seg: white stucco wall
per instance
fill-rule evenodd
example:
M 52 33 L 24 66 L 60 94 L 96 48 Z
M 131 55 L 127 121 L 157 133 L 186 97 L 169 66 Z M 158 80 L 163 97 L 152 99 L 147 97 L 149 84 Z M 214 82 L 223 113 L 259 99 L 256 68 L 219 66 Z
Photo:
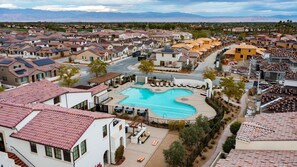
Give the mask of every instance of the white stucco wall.
M 93 100 L 94 102 L 94 97 L 97 97 L 99 101 L 98 100 L 99 103 L 105 100 L 109 97 L 109 95 L 107 91 L 108 90 L 104 90 L 104 91 L 98 93 L 94 95 L 93 96 Z
M 15 160 L 13 160 L 9 158 L 8 159 L 8 154 L 4 152 L 0 152 L 0 166 L 3 167 L 21 167 L 17 165 L 16 166 L 14 161 Z
M 297 141 L 260 141 L 244 142 L 240 140 L 236 140 L 236 145 L 235 149 L 252 150 L 297 150 Z
M 20 140 L 15 138 L 11 138 L 11 145 L 12 145 L 28 159 L 34 166 L 39 167 L 72 167 L 72 163 L 66 161 L 57 159 L 53 157 L 49 157 L 45 155 L 45 147 L 44 145 L 36 144 L 37 148 L 37 153 L 32 153 L 30 148 L 30 144 L 28 141 Z M 22 157 L 18 156 L 18 157 L 22 159 Z M 63 159 L 63 153 L 62 155 L 62 159 Z M 18 155 L 17 152 L 16 155 Z
M 61 107 L 70 108 L 86 100 L 88 100 L 88 106 L 90 102 L 94 102 L 93 101 L 92 97 L 91 92 L 81 92 L 79 93 L 67 93 L 60 96 L 60 102 L 59 104 L 55 104 L 61 106 Z M 43 103 L 45 104 L 54 105 L 54 101 L 55 100 L 51 99 L 44 102 Z
M 83 92 L 79 93 L 68 93 L 64 95 L 66 96 L 61 96 L 61 104 L 65 105 L 65 107 L 70 108 L 86 100 L 88 100 L 88 107 L 90 107 L 90 102 L 94 102 L 93 101 L 92 97 L 91 92 Z
M 118 138 L 114 139 L 119 142 L 121 137 L 125 138 L 125 125 L 124 121 L 118 122 L 120 123 L 114 127 L 113 128 L 113 123 L 110 124 L 110 122 L 114 119 L 101 119 L 99 120 L 95 120 L 91 126 L 88 129 L 76 143 L 74 147 L 79 144 L 83 141 L 86 140 L 87 146 L 87 152 L 75 161 L 75 166 L 77 167 L 94 166 L 100 163 L 104 166 L 104 161 L 103 157 L 106 150 L 110 150 L 109 149 L 110 145 L 109 136 L 109 124 L 111 129 L 111 134 L 118 133 Z M 103 126 L 107 124 L 107 136 L 103 138 Z M 121 131 L 118 130 L 119 124 L 123 124 L 122 125 L 122 128 L 123 127 Z M 108 151 L 108 158 L 110 162 L 110 152 Z M 112 162 L 114 162 L 114 155 L 113 156 L 112 154 Z M 110 151 L 114 154 L 114 150 Z M 124 144 L 126 144 L 126 142 L 124 139 Z
M 123 143 L 122 143 L 125 148 L 126 146 L 126 142 L 125 125 L 125 120 L 121 120 L 116 126 L 111 125 L 111 162 L 114 163 L 115 163 L 115 153 L 116 149 L 120 146 L 121 142 L 120 144 L 120 139 L 121 137 L 123 139 Z M 121 125 L 122 129 L 120 130 L 119 126 L 120 127 Z

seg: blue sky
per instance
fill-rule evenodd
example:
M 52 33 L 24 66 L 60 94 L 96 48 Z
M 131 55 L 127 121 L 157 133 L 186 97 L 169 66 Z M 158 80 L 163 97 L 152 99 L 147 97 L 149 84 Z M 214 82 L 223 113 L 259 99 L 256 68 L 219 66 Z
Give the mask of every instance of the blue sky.
M 94 12 L 164 12 L 162 13 L 171 12 L 178 12 L 191 13 L 206 16 L 258 16 L 281 15 L 297 15 L 297 0 L 0 0 L 0 8 L 27 8 L 56 11 L 67 11 L 72 10 Z

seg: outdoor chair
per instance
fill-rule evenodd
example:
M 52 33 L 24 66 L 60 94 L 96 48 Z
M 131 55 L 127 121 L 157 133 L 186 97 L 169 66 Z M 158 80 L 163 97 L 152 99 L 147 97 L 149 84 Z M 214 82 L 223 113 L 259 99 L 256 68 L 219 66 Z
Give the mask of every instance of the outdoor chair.
M 141 162 L 140 163 L 144 161 L 145 157 L 143 156 L 139 157 L 137 160 L 137 162 Z
M 169 87 L 169 83 L 167 81 L 165 85 L 167 87 Z
M 159 141 L 158 140 L 154 140 L 152 143 L 152 146 L 156 146 L 157 145 Z
M 160 86 L 158 81 L 157 83 L 156 81 L 156 87 L 159 87 Z

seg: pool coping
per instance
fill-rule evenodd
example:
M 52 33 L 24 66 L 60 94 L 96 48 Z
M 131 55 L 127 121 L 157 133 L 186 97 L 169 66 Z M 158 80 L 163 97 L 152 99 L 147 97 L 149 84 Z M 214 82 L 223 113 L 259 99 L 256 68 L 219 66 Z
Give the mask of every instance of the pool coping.
M 193 107 L 195 110 L 195 114 L 192 115 L 184 118 L 173 118 L 165 117 L 167 119 L 176 119 L 178 120 L 185 119 L 192 116 L 197 114 L 198 111 L 197 108 L 190 103 L 187 103 L 181 99 L 186 98 L 188 99 L 188 97 L 193 95 L 194 94 L 193 90 L 191 90 L 181 87 L 170 87 L 170 89 L 163 90 L 159 89 L 158 90 L 154 90 L 150 88 L 140 87 L 132 85 L 130 88 L 147 89 L 154 93 L 163 93 L 168 91 L 172 89 L 182 89 L 190 91 L 193 94 L 186 96 L 181 96 L 174 99 L 174 101 L 178 102 L 179 103 Z M 128 98 L 128 96 L 123 94 L 120 94 L 124 96 L 124 98 L 118 102 L 118 106 L 119 105 L 132 107 L 137 108 L 146 109 L 146 108 L 140 107 L 136 106 L 131 106 L 123 104 L 119 104 L 121 102 L 127 98 Z M 150 115 L 153 114 L 154 114 L 154 117 L 158 117 L 163 119 L 165 118 L 160 116 L 156 114 L 149 108 L 147 108 L 147 109 L 151 110 L 150 111 Z M 123 91 L 126 90 L 125 88 Z
M 148 84 L 142 85 L 131 85 L 131 83 L 128 87 L 124 87 L 124 89 L 120 88 L 116 89 L 114 92 L 109 92 L 111 97 L 114 99 L 107 103 L 107 105 L 116 106 L 122 105 L 122 106 L 135 108 L 136 109 L 145 109 L 145 108 L 134 106 L 119 104 L 118 103 L 128 97 L 120 93 L 120 92 L 130 87 L 139 88 L 145 88 L 150 90 L 155 93 L 161 93 L 166 91 L 170 89 L 186 89 L 192 91 L 193 94 L 188 96 L 183 96 L 175 98 L 176 101 L 182 103 L 189 105 L 195 108 L 197 112 L 193 115 L 185 118 L 175 118 L 161 117 L 155 114 L 149 108 L 149 117 L 151 118 L 171 120 L 187 120 L 192 121 L 194 120 L 200 115 L 208 117 L 210 119 L 214 118 L 216 114 L 216 111 L 210 106 L 205 102 L 205 96 L 200 95 L 200 93 L 206 92 L 204 90 L 185 87 L 152 87 Z M 187 101 L 183 101 L 182 98 L 187 98 L 188 100 Z

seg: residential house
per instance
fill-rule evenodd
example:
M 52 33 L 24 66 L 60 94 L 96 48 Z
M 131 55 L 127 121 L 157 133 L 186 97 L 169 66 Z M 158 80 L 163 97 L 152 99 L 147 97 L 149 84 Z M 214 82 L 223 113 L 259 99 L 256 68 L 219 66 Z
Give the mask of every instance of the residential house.
M 2 84 L 6 84 L 16 86 L 32 82 L 35 82 L 46 78 L 57 77 L 60 65 L 61 64 L 59 64 L 48 58 L 29 61 L 19 57 L 15 57 L 17 58 L 6 58 L 0 59 L 0 68 L 1 70 L 0 77 L 4 83 Z
M 32 28 L 28 30 L 29 35 L 33 35 L 44 34 L 45 32 L 44 28 Z
M 125 129 L 125 121 L 119 119 L 115 119 L 113 115 L 95 112 L 90 112 L 74 109 L 68 109 L 60 107 L 37 103 L 24 105 L 15 104 L 15 103 L 0 102 L 0 153 L 0 160 L 5 155 L 11 157 L 5 161 L 1 161 L 0 165 L 11 163 L 11 159 L 14 159 L 15 164 L 23 166 L 50 167 L 71 167 L 100 166 L 104 167 L 106 164 L 115 163 L 115 150 L 121 145 L 126 146 Z
M 101 104 L 104 100 L 108 99 L 107 86 L 103 85 L 99 85 L 88 89 L 79 89 L 75 88 L 61 87 L 51 82 L 46 80 L 41 80 L 43 81 L 36 82 L 3 92 L 0 96 L 0 101 L 8 102 L 18 104 L 26 104 L 39 103 L 51 105 L 56 106 L 60 106 L 66 108 L 71 108 L 85 110 L 90 110 L 95 108 L 97 104 Z
M 161 70 L 180 71 L 184 65 L 188 65 L 189 63 L 189 58 L 180 51 L 182 50 L 177 49 L 173 49 L 168 46 L 162 49 L 154 50 L 152 54 L 148 59 L 149 60 L 153 61 L 153 62 L 155 66 L 155 70 Z
M 74 63 L 75 62 L 80 63 L 87 64 L 91 63 L 93 60 L 97 60 L 107 61 L 105 62 L 111 61 L 114 53 L 110 50 L 108 50 L 101 48 L 90 48 L 90 49 L 78 52 L 75 57 Z
M 249 45 L 243 43 L 239 45 L 238 45 L 231 49 L 226 51 L 224 54 L 225 55 L 229 58 L 233 59 L 237 61 L 244 61 L 250 59 L 254 56 L 263 56 L 264 54 L 265 49 L 256 47 L 257 46 Z
M 217 162 L 216 167 L 235 166 L 279 166 L 296 166 L 297 162 L 294 160 L 297 155 L 297 141 L 296 126 L 297 116 L 296 112 L 290 112 L 286 113 L 262 114 L 257 115 L 249 121 L 243 122 L 237 134 L 236 138 L 236 142 L 235 149 L 230 152 L 226 159 L 222 159 Z

